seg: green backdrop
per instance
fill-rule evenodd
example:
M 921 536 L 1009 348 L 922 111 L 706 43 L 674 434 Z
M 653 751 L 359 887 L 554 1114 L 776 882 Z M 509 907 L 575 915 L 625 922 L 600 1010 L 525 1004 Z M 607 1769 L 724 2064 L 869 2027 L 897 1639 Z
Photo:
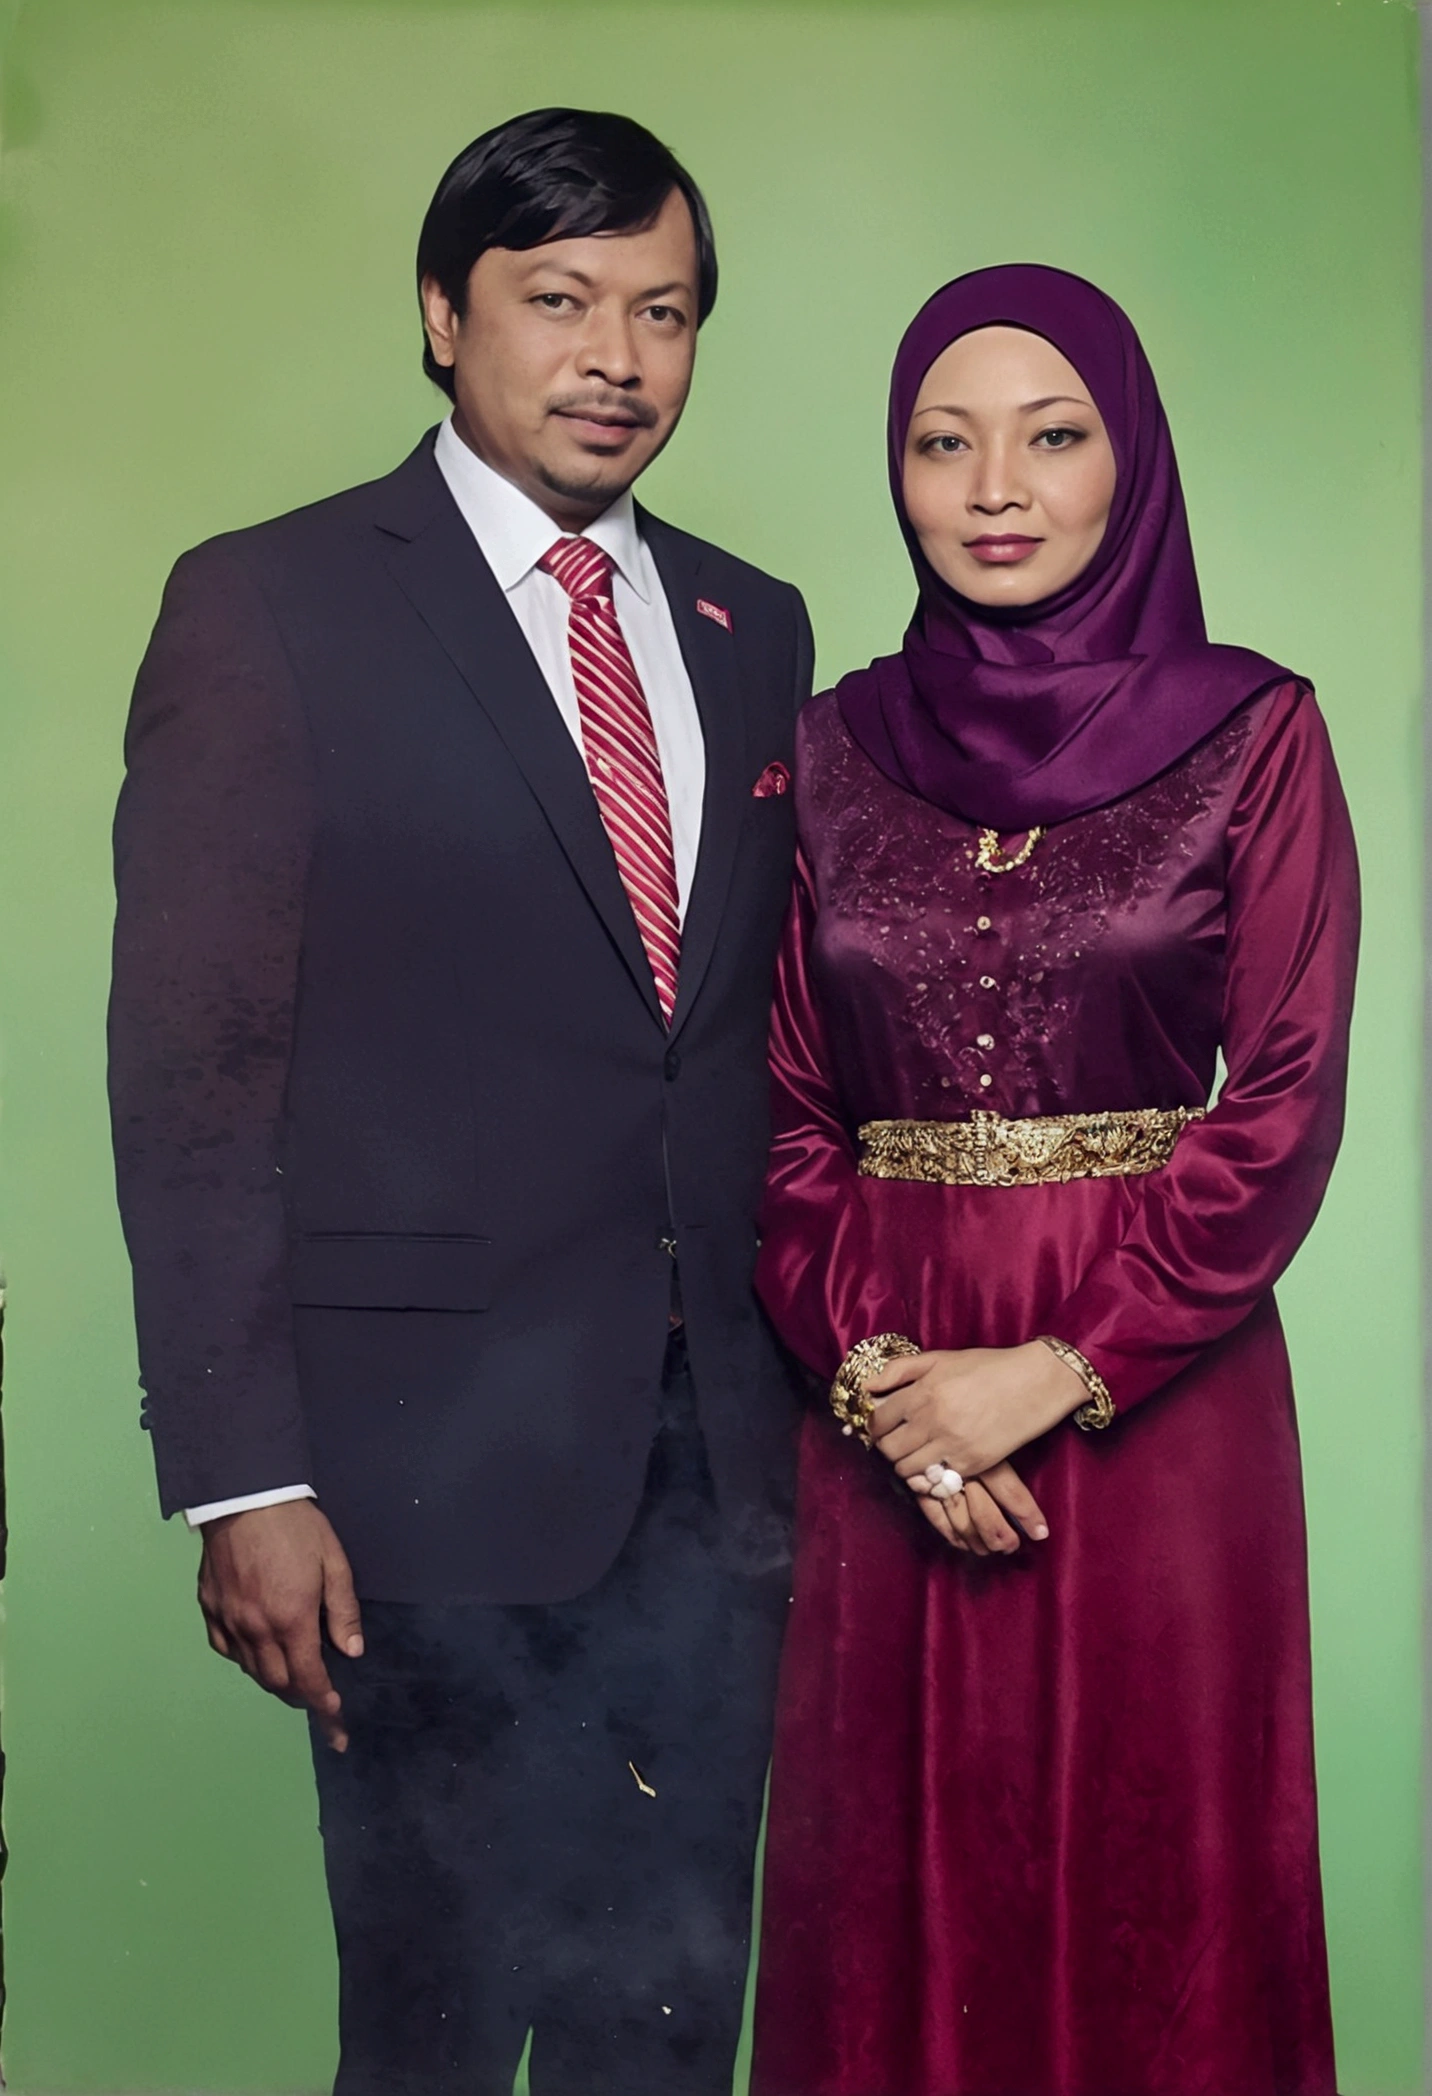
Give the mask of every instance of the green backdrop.
M 418 366 L 409 256 L 435 176 L 469 136 L 516 109 L 559 100 L 626 109 L 671 140 L 709 192 L 724 278 L 685 427 L 644 489 L 653 506 L 803 586 L 828 677 L 896 641 L 911 589 L 882 485 L 882 395 L 894 339 L 922 296 L 955 271 L 1006 258 L 1046 259 L 1091 274 L 1129 306 L 1160 374 L 1183 461 L 1213 632 L 1296 662 L 1320 684 L 1362 838 L 1369 917 L 1347 1150 L 1322 1221 L 1284 1290 L 1307 1445 L 1326 1875 L 1338 2025 L 1346 2096 L 1408 2096 L 1419 2084 L 1418 1556 L 1419 275 L 1415 15 L 1383 0 L 1189 0 L 911 5 L 521 5 L 319 0 L 0 1 L 6 36 L 0 299 L 0 588 L 4 1243 L 11 1281 L 5 1409 L 14 1527 L 5 1666 L 7 2074 L 18 2089 L 318 2089 L 331 2069 L 333 1969 L 301 1725 L 208 1655 L 191 1597 L 195 1543 L 156 1518 L 106 1151 L 100 1048 L 110 897 L 106 841 L 128 688 L 168 565 L 185 545 L 389 468 L 436 413 Z

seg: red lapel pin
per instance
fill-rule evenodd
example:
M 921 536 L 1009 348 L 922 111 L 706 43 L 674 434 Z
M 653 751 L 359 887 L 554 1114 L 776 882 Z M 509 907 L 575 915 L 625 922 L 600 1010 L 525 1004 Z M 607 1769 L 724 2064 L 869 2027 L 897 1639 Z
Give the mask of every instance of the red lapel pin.
M 695 605 L 698 613 L 712 620 L 725 628 L 728 632 L 732 632 L 732 619 L 727 609 L 703 598 L 698 598 Z

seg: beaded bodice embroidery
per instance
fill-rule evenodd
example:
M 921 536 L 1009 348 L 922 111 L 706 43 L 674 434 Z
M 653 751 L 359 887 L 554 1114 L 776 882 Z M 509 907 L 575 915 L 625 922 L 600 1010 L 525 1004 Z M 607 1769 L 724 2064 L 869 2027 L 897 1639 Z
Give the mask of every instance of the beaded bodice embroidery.
M 1011 1116 L 1204 1103 L 1213 1082 L 1222 1010 L 1225 838 L 1243 755 L 1265 700 L 1244 709 L 1170 771 L 1117 803 L 1050 828 L 1022 866 L 995 876 L 979 869 L 979 829 L 894 786 L 852 743 L 832 699 L 821 698 L 802 717 L 801 831 L 821 904 L 812 963 L 853 1121 L 890 1116 L 958 1117 L 983 1107 Z

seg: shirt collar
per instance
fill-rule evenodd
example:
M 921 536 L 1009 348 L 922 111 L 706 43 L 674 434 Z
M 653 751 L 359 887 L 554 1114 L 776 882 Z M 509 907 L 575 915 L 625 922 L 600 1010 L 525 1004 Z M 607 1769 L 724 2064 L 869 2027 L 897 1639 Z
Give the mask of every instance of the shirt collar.
M 563 533 L 534 501 L 475 454 L 457 434 L 449 416 L 438 429 L 433 457 L 499 585 L 509 593 L 520 584 Z M 608 554 L 626 582 L 643 601 L 651 601 L 643 545 L 637 525 L 633 497 L 628 489 L 581 534 Z

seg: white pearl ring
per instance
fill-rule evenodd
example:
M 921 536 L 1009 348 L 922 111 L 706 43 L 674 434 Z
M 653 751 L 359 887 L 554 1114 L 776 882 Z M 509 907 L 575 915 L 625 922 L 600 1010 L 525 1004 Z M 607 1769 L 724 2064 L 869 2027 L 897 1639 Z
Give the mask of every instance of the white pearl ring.
M 941 1463 L 934 1463 L 927 1467 L 925 1474 L 931 1488 L 930 1496 L 942 1500 L 951 1500 L 963 1491 L 963 1479 L 957 1470 Z

